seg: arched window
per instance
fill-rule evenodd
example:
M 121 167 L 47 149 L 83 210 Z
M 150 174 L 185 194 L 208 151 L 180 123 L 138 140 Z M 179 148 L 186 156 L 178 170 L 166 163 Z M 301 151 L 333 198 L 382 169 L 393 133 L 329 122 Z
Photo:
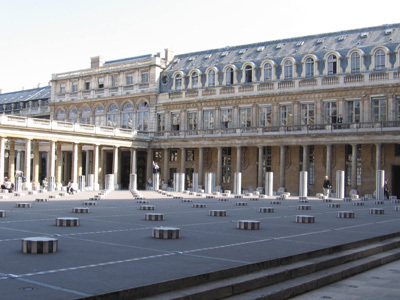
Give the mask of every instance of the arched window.
M 179 74 L 178 73 L 175 77 L 175 89 L 177 90 L 181 90 L 182 88 L 182 76 Z
M 194 88 L 198 88 L 199 86 L 199 76 L 198 72 L 193 72 L 191 76 L 191 87 Z
M 59 110 L 56 115 L 56 120 L 59 121 L 65 121 L 65 111 L 63 110 Z
M 91 112 L 90 108 L 88 107 L 86 107 L 82 110 L 81 115 L 81 120 L 80 122 L 84 124 L 90 124 Z
M 214 70 L 210 70 L 208 73 L 208 86 L 211 87 L 215 87 L 215 72 Z
M 293 75 L 293 65 L 292 61 L 288 60 L 284 63 L 284 79 L 292 79 Z
M 306 77 L 313 77 L 314 75 L 314 60 L 311 58 L 307 58 L 305 62 L 306 74 L 305 72 Z
M 272 79 L 272 65 L 270 63 L 266 63 L 264 66 L 264 81 L 271 81 Z
M 351 73 L 360 73 L 360 67 L 361 63 L 360 58 L 360 54 L 357 52 L 353 52 L 355 53 L 352 53 L 350 58 L 351 62 Z
M 385 52 L 383 50 L 380 50 L 376 51 L 374 56 L 375 62 L 375 70 L 384 70 L 386 68 L 385 59 Z
M 132 118 L 133 120 L 133 106 L 131 103 L 127 103 L 123 106 L 121 122 L 121 127 L 123 128 L 132 129 L 133 127 Z
M 233 74 L 234 76 L 233 70 L 234 69 L 230 67 L 228 68 L 227 68 L 225 73 L 226 79 L 226 85 L 232 85 L 234 83 L 234 79 Z
M 74 109 L 71 109 L 68 116 L 68 121 L 71 122 L 76 123 L 77 121 L 78 113 L 77 115 L 77 111 L 74 107 Z
M 337 74 L 337 57 L 334 55 L 330 55 L 328 58 L 328 75 L 332 75 Z
M 148 103 L 143 101 L 144 102 L 141 102 L 138 108 L 137 115 L 137 130 L 146 131 L 148 130 L 148 124 L 149 112 L 149 108 Z
M 104 108 L 101 106 L 97 106 L 95 110 L 95 125 L 98 126 L 103 126 L 104 124 Z
M 249 83 L 253 81 L 252 78 L 252 72 L 253 70 L 251 66 L 249 65 L 248 64 L 245 68 L 245 83 Z
M 117 127 L 118 123 L 118 107 L 114 104 L 110 106 L 107 113 L 107 126 L 113 127 Z

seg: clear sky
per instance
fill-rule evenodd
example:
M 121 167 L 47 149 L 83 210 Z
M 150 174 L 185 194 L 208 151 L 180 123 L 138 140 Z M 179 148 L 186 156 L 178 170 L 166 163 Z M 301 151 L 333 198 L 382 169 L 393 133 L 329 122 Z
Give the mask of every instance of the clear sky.
M 343 0 L 328 1 L 312 0 L 145 0 L 0 0 L 0 88 L 4 93 L 48 85 L 51 74 L 83 69 L 90 67 L 90 57 L 101 55 L 105 61 L 161 52 L 167 47 L 177 54 L 280 39 L 394 23 L 400 23 L 400 0 L 377 1 Z

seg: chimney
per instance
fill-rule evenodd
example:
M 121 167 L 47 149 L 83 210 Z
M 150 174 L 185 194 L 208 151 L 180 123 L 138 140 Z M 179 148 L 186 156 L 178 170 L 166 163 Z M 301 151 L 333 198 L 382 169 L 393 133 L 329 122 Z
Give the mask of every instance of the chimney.
M 102 65 L 103 67 L 103 61 L 102 57 L 98 56 L 94 56 L 96 57 L 91 57 L 91 67 L 92 69 L 101 67 Z
M 167 64 L 172 61 L 175 55 L 174 52 L 168 49 L 165 49 L 165 58 L 166 64 Z

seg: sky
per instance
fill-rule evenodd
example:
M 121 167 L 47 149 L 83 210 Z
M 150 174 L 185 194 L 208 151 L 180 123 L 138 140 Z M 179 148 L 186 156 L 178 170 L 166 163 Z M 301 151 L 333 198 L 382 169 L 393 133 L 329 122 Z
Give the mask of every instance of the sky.
M 90 68 L 90 57 L 101 56 L 106 61 L 162 52 L 167 48 L 179 54 L 238 45 L 283 39 L 395 23 L 400 23 L 399 9 L 400 0 L 388 0 L 380 3 L 366 0 L 338 0 L 332 1 L 310 0 L 185 0 L 15 0 L 0 0 L 0 89 L 5 93 L 49 85 L 52 74 Z

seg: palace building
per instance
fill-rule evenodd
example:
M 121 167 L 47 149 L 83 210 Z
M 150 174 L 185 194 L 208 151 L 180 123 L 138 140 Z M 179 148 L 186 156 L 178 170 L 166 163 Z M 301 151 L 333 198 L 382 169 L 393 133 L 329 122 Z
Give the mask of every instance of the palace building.
M 175 173 L 185 173 L 185 188 L 191 188 L 194 172 L 199 174 L 199 184 L 203 186 L 205 173 L 216 173 L 216 186 L 223 190 L 233 190 L 234 172 L 242 172 L 242 189 L 251 191 L 265 187 L 265 172 L 274 172 L 274 192 L 287 191 L 297 195 L 299 188 L 299 171 L 307 171 L 309 195 L 321 192 L 323 179 L 327 174 L 335 187 L 336 171 L 345 171 L 346 193 L 372 194 L 375 190 L 376 170 L 384 170 L 393 194 L 400 197 L 400 189 L 397 184 L 400 172 L 400 23 L 374 27 L 237 46 L 176 55 L 166 49 L 164 54 L 146 55 L 102 63 L 101 57 L 92 57 L 90 69 L 52 75 L 49 108 L 51 119 L 41 128 L 36 124 L 28 143 L 38 141 L 39 152 L 48 152 L 44 174 L 54 174 L 59 184 L 83 174 L 98 173 L 97 184 L 104 187 L 104 174 L 114 174 L 116 188 L 129 188 L 129 174 L 137 173 L 138 188 L 144 188 L 146 179 L 151 176 L 152 160 L 157 161 L 160 168 L 161 179 L 168 183 Z M 4 153 L 12 157 L 9 140 L 16 140 L 17 129 L 6 129 L 6 125 L 18 121 L 3 114 L 0 127 Z M 32 183 L 39 177 L 31 175 Z

